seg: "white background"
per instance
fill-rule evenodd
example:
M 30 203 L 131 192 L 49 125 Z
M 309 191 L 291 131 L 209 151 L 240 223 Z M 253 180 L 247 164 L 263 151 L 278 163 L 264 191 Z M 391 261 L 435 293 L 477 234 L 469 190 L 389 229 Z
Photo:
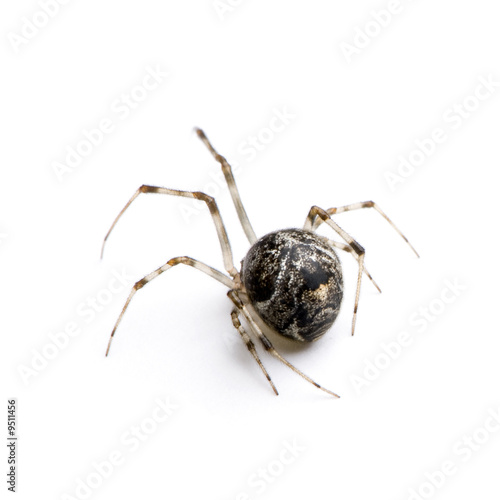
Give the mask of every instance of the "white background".
M 465 119 L 452 121 L 453 107 L 473 95 L 482 78 L 500 82 L 498 8 L 493 1 L 403 1 L 385 28 L 369 23 L 370 39 L 347 61 L 341 43 L 363 42 L 360 32 L 387 1 L 243 1 L 219 15 L 211 1 L 69 1 L 25 43 L 18 45 L 24 24 L 41 10 L 34 0 L 2 3 L 1 12 L 0 284 L 2 376 L 1 435 L 5 437 L 7 398 L 18 398 L 18 499 L 84 498 L 76 485 L 95 477 L 93 464 L 119 452 L 123 460 L 88 498 L 265 499 L 408 499 L 412 489 L 431 499 L 499 498 L 500 432 L 480 430 L 499 406 L 497 206 L 500 122 L 499 86 Z M 191 130 L 202 126 L 221 153 L 239 166 L 235 175 L 250 219 L 258 235 L 280 228 L 302 225 L 311 205 L 330 207 L 373 198 L 394 219 L 422 255 L 419 260 L 380 216 L 369 210 L 337 216 L 336 220 L 366 248 L 366 265 L 384 290 L 380 296 L 366 279 L 363 283 L 356 336 L 350 337 L 356 264 L 343 254 L 346 297 L 336 325 L 319 342 L 302 348 L 278 339 L 274 342 L 289 359 L 310 376 L 343 397 L 330 398 L 263 353 L 262 358 L 281 394 L 276 398 L 232 326 L 225 287 L 194 270 L 181 265 L 137 293 L 117 333 L 109 358 L 103 357 L 109 335 L 133 282 L 175 256 L 190 255 L 222 270 L 219 244 L 207 209 L 185 216 L 186 200 L 144 194 L 135 202 L 110 238 L 104 260 L 98 260 L 102 239 L 119 210 L 142 183 L 215 193 L 227 226 L 237 265 L 248 248 L 226 188 L 211 184 L 219 168 Z M 436 127 L 445 130 L 446 140 L 392 190 L 385 176 L 416 148 L 415 141 L 429 138 Z M 105 117 L 116 125 L 78 166 L 58 179 L 53 163 L 64 162 L 68 146 L 75 147 Z M 149 67 L 170 73 L 124 120 L 112 103 L 141 83 Z M 178 408 L 134 450 L 126 440 L 134 426 L 150 425 L 159 398 L 168 398 Z M 124 270 L 130 281 L 94 318 L 83 314 L 89 297 L 103 296 L 113 273 Z M 249 162 L 247 139 L 262 133 L 278 109 L 294 116 Z M 366 363 L 387 362 L 382 345 L 392 342 L 404 331 L 413 341 L 357 391 L 354 381 L 365 377 Z M 73 322 L 81 329 L 54 355 L 51 338 Z M 448 279 L 463 288 L 449 305 L 439 301 Z M 438 313 L 416 325 L 420 308 L 431 305 Z M 2 492 L 6 490 L 6 446 L 1 448 Z M 454 463 L 454 473 L 444 479 L 437 471 L 445 461 Z M 439 488 L 426 486 L 426 473 L 443 483 Z M 286 442 L 298 446 L 297 457 L 284 452 Z M 459 443 L 472 434 L 484 445 Z M 41 362 L 44 351 L 54 358 Z

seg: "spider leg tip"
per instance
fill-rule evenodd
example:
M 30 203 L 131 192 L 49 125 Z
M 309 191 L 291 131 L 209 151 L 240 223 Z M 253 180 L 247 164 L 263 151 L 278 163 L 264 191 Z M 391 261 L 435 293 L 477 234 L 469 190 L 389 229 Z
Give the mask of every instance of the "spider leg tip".
M 420 255 L 410 242 L 407 239 L 407 242 L 411 249 L 413 251 L 417 258 L 420 258 Z
M 332 391 L 331 391 L 327 389 L 322 389 L 326 392 L 334 397 L 334 398 L 339 399 L 340 399 L 340 396 Z
M 106 244 L 106 239 L 105 239 L 102 244 L 101 249 L 100 256 L 100 260 L 104 259 L 103 258 Z
M 110 350 L 111 344 L 111 339 L 108 343 L 107 348 L 105 353 L 105 357 L 109 357 L 108 356 Z

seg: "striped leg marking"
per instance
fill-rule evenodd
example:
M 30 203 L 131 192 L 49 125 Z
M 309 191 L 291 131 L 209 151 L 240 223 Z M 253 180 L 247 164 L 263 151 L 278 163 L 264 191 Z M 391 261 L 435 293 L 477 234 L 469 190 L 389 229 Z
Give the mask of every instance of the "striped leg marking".
M 234 204 L 241 224 L 249 242 L 253 244 L 257 239 L 248 217 L 242 203 L 240 195 L 236 185 L 231 166 L 224 157 L 217 152 L 210 142 L 203 130 L 196 128 L 195 129 L 198 136 L 209 150 L 215 159 L 220 163 Z
M 339 396 L 333 392 L 323 387 L 299 370 L 279 354 L 254 320 L 252 316 L 240 294 L 233 290 L 228 292 L 229 299 L 230 298 L 236 307 L 244 316 L 250 325 L 252 330 L 259 339 L 266 351 L 276 358 L 296 373 L 316 387 L 332 396 L 339 398 Z
M 123 214 L 136 198 L 142 193 L 153 193 L 191 198 L 204 201 L 208 206 L 214 222 L 222 251 L 224 263 L 224 267 L 229 274 L 234 277 L 237 273 L 236 269 L 234 268 L 232 252 L 227 234 L 218 207 L 214 198 L 201 192 L 196 192 L 176 190 L 161 187 L 146 185 L 142 185 L 134 194 L 120 212 L 114 221 L 104 239 L 101 252 L 101 259 L 103 255 L 106 242 L 113 229 Z
M 360 292 L 361 283 L 364 266 L 365 249 L 358 243 L 334 221 L 326 211 L 316 206 L 312 206 L 306 220 L 304 227 L 305 230 L 312 231 L 315 223 L 316 217 L 318 217 L 340 235 L 353 250 L 353 255 L 356 259 L 358 263 L 358 272 L 357 285 L 351 333 L 354 335 Z
M 114 335 L 135 293 L 142 288 L 148 283 L 166 271 L 179 264 L 187 265 L 196 268 L 230 288 L 234 286 L 233 282 L 230 278 L 219 271 L 203 263 L 191 258 L 183 256 L 172 259 L 162 266 L 147 275 L 142 279 L 135 283 L 117 320 L 111 334 L 105 355 L 107 356 L 109 352 Z
M 358 260 L 357 254 L 352 247 L 346 244 L 325 238 L 325 239 L 329 245 L 347 252 L 351 254 Z M 377 290 L 381 293 L 381 289 L 372 277 L 368 270 L 367 270 L 366 266 L 363 266 L 363 270 L 366 275 L 370 280 Z
M 392 221 L 381 209 L 375 202 L 371 201 L 367 201 L 363 202 L 360 202 L 338 207 L 329 208 L 326 212 L 330 215 L 332 215 L 355 210 L 367 208 L 372 208 L 382 216 L 391 226 L 403 239 L 410 247 L 417 257 L 419 257 L 418 253 L 408 240 Z M 321 218 L 317 218 L 313 223 L 313 230 L 316 230 L 323 221 Z
M 239 317 L 239 311 L 235 308 L 231 313 L 232 322 L 234 326 L 239 333 L 246 345 L 249 351 L 257 362 L 272 388 L 276 395 L 278 395 L 278 392 L 267 371 L 263 365 L 258 355 L 253 342 L 242 326 Z

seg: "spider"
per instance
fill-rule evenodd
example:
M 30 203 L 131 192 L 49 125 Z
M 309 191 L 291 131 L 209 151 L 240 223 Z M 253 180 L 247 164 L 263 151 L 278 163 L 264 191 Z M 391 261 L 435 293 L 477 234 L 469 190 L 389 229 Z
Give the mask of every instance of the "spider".
M 337 394 L 321 386 L 285 359 L 274 347 L 265 333 L 273 332 L 299 342 L 313 342 L 329 330 L 338 315 L 343 296 L 343 274 L 335 248 L 350 253 L 358 263 L 357 282 L 351 332 L 353 336 L 355 328 L 362 277 L 364 272 L 377 289 L 381 291 L 364 266 L 365 249 L 330 217 L 335 214 L 366 208 L 373 208 L 396 230 L 418 257 L 418 254 L 408 240 L 374 201 L 359 202 L 326 210 L 313 205 L 308 214 L 303 228 L 284 229 L 269 233 L 258 239 L 251 225 L 241 200 L 230 165 L 225 158 L 216 151 L 202 130 L 195 127 L 195 132 L 221 166 L 239 219 L 251 247 L 242 261 L 240 273 L 234 266 L 230 242 L 215 199 L 205 193 L 170 189 L 162 187 L 143 185 L 137 190 L 117 216 L 103 240 L 101 259 L 107 239 L 120 218 L 136 198 L 143 193 L 153 193 L 197 199 L 206 203 L 212 217 L 221 247 L 226 274 L 195 259 L 185 256 L 173 258 L 135 283 L 115 324 L 110 336 L 106 352 L 107 357 L 115 333 L 135 293 L 163 273 L 180 264 L 187 265 L 199 270 L 228 287 L 228 296 L 234 305 L 231 314 L 233 324 L 277 396 L 276 387 L 260 359 L 253 341 L 240 322 L 241 315 L 265 350 L 314 386 L 337 398 Z M 337 242 L 316 234 L 316 229 L 324 222 L 343 239 L 345 243 Z

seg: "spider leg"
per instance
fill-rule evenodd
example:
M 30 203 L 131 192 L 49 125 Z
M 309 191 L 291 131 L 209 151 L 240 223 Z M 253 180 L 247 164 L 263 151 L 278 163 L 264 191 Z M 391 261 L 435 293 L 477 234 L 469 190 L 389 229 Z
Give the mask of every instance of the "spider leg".
M 232 321 L 234 326 L 239 333 L 246 345 L 249 351 L 259 365 L 263 373 L 266 377 L 276 395 L 278 395 L 278 392 L 267 371 L 263 365 L 258 355 L 253 342 L 242 326 L 239 317 L 240 313 L 238 309 L 234 308 L 231 314 Z
M 341 242 L 339 242 L 326 238 L 325 239 L 328 244 L 342 250 L 352 254 L 356 259 L 357 261 L 357 255 L 353 249 L 353 248 L 348 245 Z M 381 289 L 372 277 L 368 270 L 367 270 L 366 266 L 363 266 L 363 270 L 366 275 L 379 292 L 381 293 Z
M 304 230 L 312 231 L 316 217 L 320 217 L 322 221 L 326 223 L 346 241 L 352 249 L 358 264 L 358 272 L 357 285 L 354 309 L 352 324 L 352 335 L 354 335 L 360 291 L 362 277 L 364 266 L 365 249 L 358 243 L 334 221 L 326 211 L 314 205 L 310 210 L 304 226 Z
M 238 310 L 242 313 L 254 332 L 257 336 L 265 349 L 265 350 L 314 386 L 331 395 L 339 399 L 339 396 L 333 392 L 323 387 L 314 381 L 298 369 L 283 357 L 274 347 L 254 320 L 245 303 L 245 299 L 234 290 L 229 290 L 228 295 L 235 305 Z
M 213 219 L 223 254 L 224 266 L 227 272 L 233 277 L 238 273 L 234 267 L 232 253 L 228 237 L 218 207 L 214 198 L 201 192 L 196 192 L 176 190 L 161 187 L 146 185 L 142 185 L 133 195 L 120 212 L 114 221 L 104 239 L 101 252 L 101 259 L 103 255 L 106 242 L 113 229 L 123 214 L 136 198 L 142 193 L 152 193 L 170 195 L 197 199 L 203 201 L 207 204 Z
M 363 202 L 360 202 L 338 207 L 329 208 L 326 212 L 330 215 L 366 208 L 372 208 L 380 214 L 393 228 L 404 240 L 410 247 L 417 257 L 419 257 L 418 253 L 409 241 L 385 213 L 381 209 L 375 202 L 371 201 L 367 201 Z M 320 217 L 313 221 L 312 229 L 316 230 L 323 221 Z
M 217 152 L 208 139 L 205 133 L 200 128 L 194 128 L 198 136 L 209 150 L 216 160 L 221 164 L 222 170 L 229 188 L 230 193 L 238 215 L 241 224 L 249 242 L 252 244 L 257 240 L 257 238 L 244 208 L 235 181 L 230 164 L 227 161 L 223 156 L 217 153 Z
M 196 268 L 230 288 L 234 286 L 233 282 L 230 278 L 219 271 L 203 263 L 191 258 L 183 256 L 171 259 L 165 264 L 135 283 L 117 320 L 111 333 L 106 352 L 106 356 L 108 355 L 112 341 L 118 326 L 120 323 L 135 293 L 142 288 L 148 283 L 166 271 L 179 264 L 184 264 Z

